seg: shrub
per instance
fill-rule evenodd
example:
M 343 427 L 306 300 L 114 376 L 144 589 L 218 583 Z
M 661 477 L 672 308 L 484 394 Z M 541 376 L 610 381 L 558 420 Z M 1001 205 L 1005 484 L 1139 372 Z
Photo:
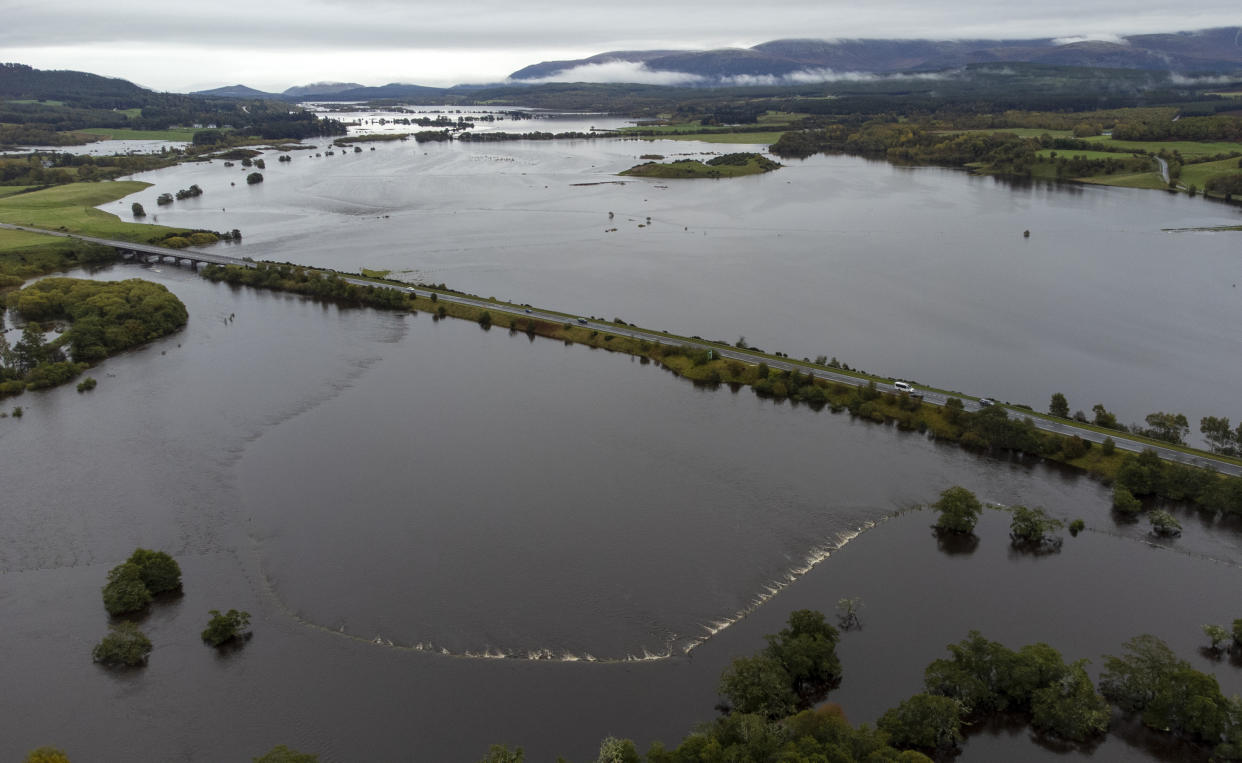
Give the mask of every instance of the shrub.
M 155 594 L 175 590 L 181 587 L 181 571 L 179 565 L 171 556 L 164 552 L 138 548 L 133 553 L 127 561 L 138 568 L 143 582 L 150 593 Z
M 117 665 L 134 666 L 146 664 L 152 645 L 148 637 L 140 631 L 134 623 L 122 622 L 110 627 L 110 632 L 93 648 L 92 657 L 95 662 L 107 665 Z
M 146 213 L 143 207 L 140 203 L 134 202 L 131 207 L 132 216 L 136 218 L 144 217 Z
M 179 236 L 173 236 L 166 239 L 162 242 L 162 245 L 169 248 L 178 249 L 184 248 L 190 245 L 189 239 Z
M 1085 529 L 1085 522 L 1081 519 L 1075 519 L 1068 527 L 1070 534 L 1075 537 Z
M 262 183 L 264 179 L 264 177 L 261 173 L 257 172 L 253 172 L 246 176 L 248 177 L 246 179 L 247 184 L 252 185 Z
M 202 640 L 213 646 L 218 647 L 231 641 L 247 637 L 246 626 L 248 625 L 250 616 L 248 612 L 231 609 L 223 615 L 217 610 L 210 610 L 209 614 L 212 615 L 207 627 L 201 634 Z
M 88 377 L 77 384 L 77 390 L 79 393 L 92 390 L 97 386 L 97 380 L 92 377 Z
M 1101 446 L 1101 453 L 1105 456 L 1110 456 L 1114 454 L 1116 449 L 1116 444 L 1112 437 L 1106 437 Z
M 1141 501 L 1134 496 L 1128 489 L 1120 485 L 1114 485 L 1113 508 L 1125 514 L 1136 514 L 1142 510 L 1142 506 Z
M 24 763 L 70 763 L 70 759 L 63 751 L 53 747 L 48 746 L 44 746 L 31 751 L 24 760 Z
M 130 562 L 125 562 L 109 571 L 107 584 L 102 589 L 103 602 L 109 614 L 114 616 L 144 610 L 150 603 L 152 599 L 151 593 L 143 582 L 140 567 Z

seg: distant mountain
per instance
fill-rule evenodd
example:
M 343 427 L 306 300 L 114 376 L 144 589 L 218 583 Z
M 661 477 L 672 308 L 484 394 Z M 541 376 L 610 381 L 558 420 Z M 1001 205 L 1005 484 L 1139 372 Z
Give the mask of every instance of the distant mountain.
M 744 83 L 746 77 L 787 77 L 802 72 L 818 71 L 879 73 L 934 71 L 982 63 L 1036 63 L 1049 65 L 1150 70 L 1188 73 L 1233 72 L 1242 68 L 1242 28 L 1234 27 L 1168 34 L 1137 35 L 1110 41 L 1061 39 L 973 40 L 924 40 L 860 39 L 842 40 L 788 39 L 771 41 L 751 47 L 700 51 L 614 51 L 576 60 L 544 62 L 520 69 L 509 76 L 512 81 L 548 80 L 563 76 L 572 81 L 580 67 L 620 62 L 634 64 L 649 72 L 676 72 L 700 78 L 703 84 Z
M 301 97 L 312 94 L 319 95 L 335 94 L 344 91 L 366 87 L 358 83 L 330 82 L 318 82 L 305 85 L 289 87 L 280 94 L 287 97 Z
M 258 90 L 240 84 L 225 86 L 212 89 L 193 92 L 189 95 L 211 97 L 276 99 L 281 95 Z
M 355 86 L 351 89 L 326 92 L 306 92 L 297 96 L 297 100 L 313 101 L 317 100 L 332 101 L 361 101 L 383 99 L 398 99 L 408 97 L 421 97 L 438 95 L 448 92 L 445 88 L 440 88 L 398 83 L 390 83 L 385 85 L 376 87 Z

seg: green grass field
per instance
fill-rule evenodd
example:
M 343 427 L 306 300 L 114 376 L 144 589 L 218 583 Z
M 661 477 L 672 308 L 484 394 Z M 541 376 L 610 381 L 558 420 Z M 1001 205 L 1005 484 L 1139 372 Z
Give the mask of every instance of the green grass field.
M 44 235 L 0 228 L 0 254 L 7 253 L 38 247 L 42 247 L 61 242 L 61 239 Z
M 5 102 L 15 104 L 39 104 L 47 106 L 53 106 L 60 107 L 65 105 L 63 101 L 55 100 L 18 99 L 12 99 Z
M 1120 159 L 1129 158 L 1132 154 L 1114 152 L 1087 150 L 1064 150 L 1044 149 L 1037 152 L 1037 156 L 1043 159 L 1051 159 L 1053 152 L 1059 157 L 1069 158 L 1079 156 L 1090 159 Z M 1153 166 L 1156 164 L 1152 161 Z
M 86 133 L 101 136 L 109 140 L 156 140 L 179 141 L 190 141 L 198 130 L 191 128 L 183 128 L 163 130 L 136 130 L 125 128 L 85 128 L 74 132 Z
M 1242 173 L 1242 167 L 1239 167 L 1239 157 L 1224 160 L 1194 164 L 1183 165 L 1179 182 L 1187 186 L 1195 185 L 1202 191 L 1208 179 L 1218 175 L 1237 173 Z
M 0 186 L 0 198 L 22 193 L 36 186 Z
M 993 129 L 967 130 L 950 130 L 938 131 L 944 134 L 973 133 L 1007 133 L 1016 135 L 1025 138 L 1036 138 L 1042 135 L 1046 134 L 1052 137 L 1072 137 L 1072 131 L 1068 130 L 1054 130 L 1039 128 L 997 128 Z
M 162 226 L 123 222 L 113 214 L 95 209 L 96 206 L 116 201 L 145 188 L 151 184 L 135 181 L 102 182 L 69 184 L 24 194 L 0 198 L 0 221 L 52 230 L 62 230 L 89 236 L 144 242 L 173 233 L 179 230 Z
M 1220 153 L 1237 152 L 1242 152 L 1242 143 L 1230 142 L 1157 141 L 1127 141 L 1115 140 L 1105 135 L 1084 139 L 1092 143 L 1098 143 L 1126 151 L 1142 150 L 1155 154 L 1163 150 L 1178 151 L 1185 156 L 1215 155 Z

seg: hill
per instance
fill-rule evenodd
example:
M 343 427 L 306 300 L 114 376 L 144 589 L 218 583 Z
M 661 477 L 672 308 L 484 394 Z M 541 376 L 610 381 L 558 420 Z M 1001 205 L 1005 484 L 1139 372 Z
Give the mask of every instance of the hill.
M 927 72 L 985 63 L 1016 63 L 1194 73 L 1236 72 L 1242 69 L 1242 28 L 1221 28 L 1190 32 L 1142 35 L 1106 40 L 1069 39 L 945 40 L 851 39 L 844 40 L 788 39 L 770 41 L 752 47 L 697 51 L 615 51 L 575 60 L 549 61 L 525 67 L 509 75 L 512 81 L 545 81 L 562 76 L 567 82 L 584 75 L 583 68 L 618 63 L 636 64 L 647 72 L 678 72 L 704 85 L 749 84 L 754 78 L 802 80 L 848 72 L 881 74 L 901 72 Z

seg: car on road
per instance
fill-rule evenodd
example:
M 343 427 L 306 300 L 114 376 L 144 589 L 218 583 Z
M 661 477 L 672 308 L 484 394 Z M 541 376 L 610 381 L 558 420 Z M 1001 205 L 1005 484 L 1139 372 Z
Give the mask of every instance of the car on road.
M 587 319 L 583 318 L 578 318 L 577 321 L 580 324 L 585 325 L 588 323 Z
M 523 311 L 528 314 L 532 313 L 532 310 L 528 308 Z
M 914 393 L 914 389 L 913 386 L 903 381 L 895 381 L 893 385 L 897 392 L 906 393 Z
M 994 405 L 995 401 L 989 398 L 980 398 L 978 402 L 981 407 L 986 407 Z

